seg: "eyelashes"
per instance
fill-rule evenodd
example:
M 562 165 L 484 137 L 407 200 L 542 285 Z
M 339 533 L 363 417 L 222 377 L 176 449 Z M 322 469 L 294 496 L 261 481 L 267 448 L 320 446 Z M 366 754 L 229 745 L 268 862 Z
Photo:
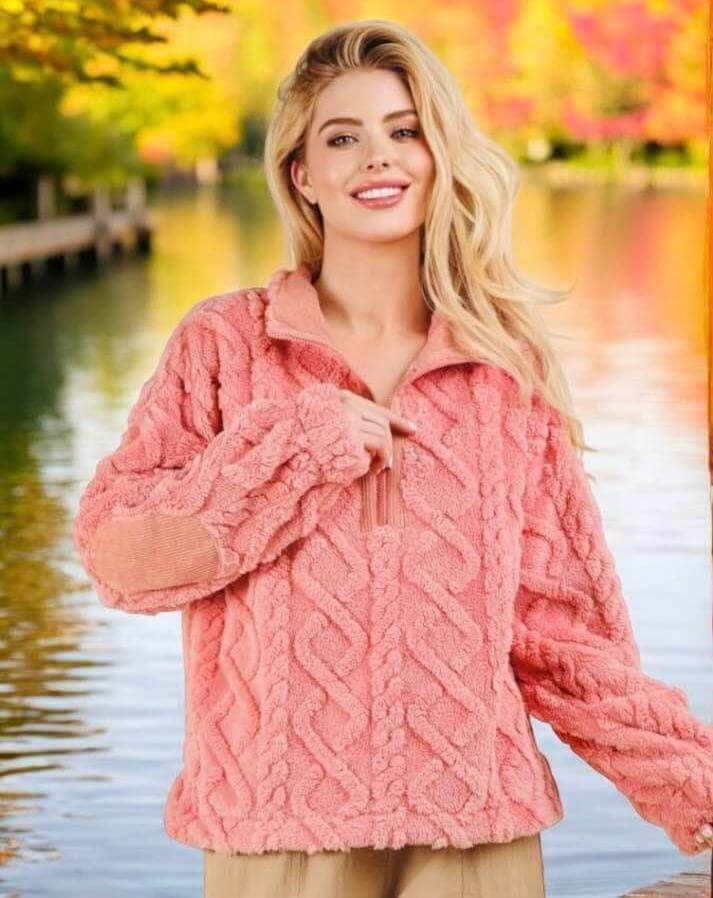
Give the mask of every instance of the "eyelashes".
M 349 137 L 353 137 L 353 135 L 345 134 L 340 134 L 327 141 L 328 146 L 342 146 L 347 144 L 336 142 L 342 140 L 342 138 Z M 401 132 L 408 132 L 411 136 L 416 137 L 420 135 L 420 130 L 416 129 L 403 127 L 398 129 L 392 133 L 397 134 Z

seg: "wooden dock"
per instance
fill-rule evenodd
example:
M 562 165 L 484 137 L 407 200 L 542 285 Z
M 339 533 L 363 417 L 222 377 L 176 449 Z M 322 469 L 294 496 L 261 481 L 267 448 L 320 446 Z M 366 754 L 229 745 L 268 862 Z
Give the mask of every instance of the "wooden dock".
M 707 873 L 693 873 L 683 872 L 651 885 L 639 887 L 618 897 L 620 898 L 711 898 L 711 876 Z
M 35 221 L 0 226 L 0 293 L 6 293 L 15 281 L 25 283 L 32 279 L 33 267 L 41 263 L 46 269 L 63 270 L 69 257 L 75 256 L 81 261 L 102 262 L 129 246 L 143 253 L 150 250 L 154 219 L 146 205 L 143 182 L 134 181 L 129 184 L 125 206 L 120 209 L 112 209 L 108 191 L 98 189 L 93 193 L 93 211 L 87 214 L 58 217 L 47 214 L 46 205 L 44 214 Z

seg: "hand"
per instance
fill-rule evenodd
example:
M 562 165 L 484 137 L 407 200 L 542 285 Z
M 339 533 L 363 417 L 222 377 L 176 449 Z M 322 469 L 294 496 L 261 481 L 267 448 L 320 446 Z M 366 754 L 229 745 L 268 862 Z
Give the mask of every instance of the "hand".
M 700 827 L 695 836 L 696 841 L 703 846 L 713 848 L 713 826 L 707 823 Z
M 409 433 L 413 432 L 418 425 L 405 417 L 343 387 L 340 391 L 343 404 L 350 420 L 355 437 L 372 455 L 381 457 L 383 463 L 374 472 L 379 473 L 386 467 L 390 467 L 393 461 L 392 428 Z

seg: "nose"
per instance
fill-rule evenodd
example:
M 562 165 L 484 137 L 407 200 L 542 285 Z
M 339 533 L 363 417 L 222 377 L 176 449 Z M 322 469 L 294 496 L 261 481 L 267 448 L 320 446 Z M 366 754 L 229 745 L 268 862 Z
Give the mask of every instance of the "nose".
M 365 168 L 370 171 L 376 168 L 386 168 L 390 166 L 389 155 L 390 147 L 378 140 L 371 142 L 366 152 L 366 163 Z

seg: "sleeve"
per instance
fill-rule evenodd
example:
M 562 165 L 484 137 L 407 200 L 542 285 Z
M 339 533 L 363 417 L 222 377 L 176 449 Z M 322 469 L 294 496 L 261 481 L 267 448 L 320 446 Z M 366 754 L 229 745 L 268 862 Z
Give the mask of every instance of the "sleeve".
M 217 352 L 214 332 L 203 324 L 195 307 L 173 331 L 154 373 L 144 385 L 128 416 L 128 425 L 116 450 L 99 462 L 80 499 L 72 530 L 73 542 L 102 604 L 129 612 L 147 614 L 180 609 L 185 603 L 213 594 L 262 563 L 272 561 L 294 541 L 309 534 L 345 485 L 368 470 L 372 456 L 353 438 L 337 385 L 326 381 L 310 385 L 288 398 L 244 400 L 227 429 L 221 429 L 217 397 Z M 230 387 L 249 395 L 249 349 L 243 337 L 231 343 Z
M 682 854 L 691 855 L 705 849 L 693 837 L 705 822 L 713 823 L 713 729 L 691 714 L 685 691 L 645 675 L 612 555 L 605 540 L 601 514 L 594 498 L 582 462 L 568 438 L 562 416 L 540 398 L 528 431 L 529 450 L 525 491 L 520 576 L 514 617 L 511 662 L 529 713 L 552 726 L 554 733 L 588 764 L 611 781 L 644 820 L 663 828 Z

